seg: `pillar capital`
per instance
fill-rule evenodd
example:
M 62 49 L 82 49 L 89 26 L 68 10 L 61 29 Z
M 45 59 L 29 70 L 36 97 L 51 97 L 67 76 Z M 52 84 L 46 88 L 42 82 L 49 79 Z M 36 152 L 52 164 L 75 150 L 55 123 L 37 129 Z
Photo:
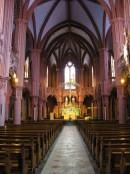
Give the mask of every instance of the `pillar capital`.
M 39 98 L 38 102 L 39 100 L 39 104 L 43 104 L 43 99 L 41 98 Z
M 20 125 L 21 123 L 21 105 L 22 93 L 23 87 L 21 86 L 14 86 L 14 92 L 15 96 L 14 105 L 14 124 Z
M 108 48 L 100 48 L 98 49 L 99 53 L 102 52 L 106 52 L 104 51 L 108 52 Z
M 6 88 L 6 84 L 9 79 L 8 77 L 0 77 L 0 89 L 5 89 Z
M 111 19 L 111 23 L 114 24 L 118 22 L 124 22 L 124 18 L 122 17 L 119 17 Z
M 20 98 L 22 99 L 22 93 L 23 87 L 21 86 L 14 86 L 14 89 L 15 99 Z
M 125 94 L 125 86 L 123 85 L 117 85 L 117 90 L 118 96 L 121 95 L 119 96 L 124 96 Z
M 102 97 L 104 104 L 107 104 L 109 99 L 109 95 L 102 95 Z
M 41 53 L 41 49 L 31 49 L 31 53 Z
M 25 19 L 17 18 L 15 21 L 17 25 L 17 23 L 21 23 L 27 25 L 28 23 L 29 22 Z
M 33 101 L 33 105 L 34 107 L 39 105 L 38 104 L 39 97 L 34 95 L 35 96 L 32 96 Z

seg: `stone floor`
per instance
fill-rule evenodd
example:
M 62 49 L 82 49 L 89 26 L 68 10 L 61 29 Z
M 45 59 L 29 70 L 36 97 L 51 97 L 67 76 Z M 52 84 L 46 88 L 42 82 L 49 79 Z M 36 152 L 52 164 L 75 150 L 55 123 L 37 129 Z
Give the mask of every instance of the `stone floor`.
M 77 129 L 76 126 L 70 125 L 66 126 L 65 125 L 61 133 L 57 139 L 55 143 L 51 149 L 49 153 L 44 160 L 38 169 L 36 173 L 37 174 L 100 174 L 95 162 L 92 158 L 80 135 L 80 134 Z

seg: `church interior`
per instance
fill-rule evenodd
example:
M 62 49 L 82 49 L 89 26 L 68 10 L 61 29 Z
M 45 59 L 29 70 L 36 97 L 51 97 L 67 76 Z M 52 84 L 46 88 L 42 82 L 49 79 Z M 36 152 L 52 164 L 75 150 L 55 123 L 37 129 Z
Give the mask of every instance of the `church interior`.
M 68 174 L 98 174 L 98 169 L 101 174 L 130 174 L 130 77 L 130 15 L 130 0 L 0 0 L 0 174 Z M 59 166 L 63 166 L 58 160 L 56 155 L 60 152 L 64 154 L 72 153 L 79 163 L 75 163 L 73 167 L 67 168 L 60 172 Z M 56 147 L 60 150 L 53 156 L 53 161 L 46 165 L 44 170 L 39 172 L 39 167 L 49 151 L 54 145 L 57 141 Z M 88 156 L 91 156 L 94 161 L 90 160 L 84 154 L 80 154 L 75 155 L 80 147 L 79 143 L 80 135 L 87 150 Z M 64 159 L 63 163 L 72 163 L 73 157 L 67 162 L 69 156 L 58 156 Z M 52 169 L 48 169 L 51 163 L 55 163 L 57 158 L 57 164 L 52 164 Z M 67 141 L 70 145 L 66 150 Z M 81 167 L 84 163 L 88 168 Z M 66 143 L 60 135 L 66 138 Z M 94 163 L 97 169 L 92 169 Z M 78 168 L 84 168 L 83 172 Z

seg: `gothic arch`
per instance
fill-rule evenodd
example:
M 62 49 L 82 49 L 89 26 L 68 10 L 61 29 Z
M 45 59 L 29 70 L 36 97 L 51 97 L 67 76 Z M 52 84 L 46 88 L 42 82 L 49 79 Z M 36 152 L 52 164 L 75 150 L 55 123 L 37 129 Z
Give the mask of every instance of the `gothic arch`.
M 126 119 L 130 120 L 130 95 L 128 91 L 126 93 Z
M 31 118 L 32 108 L 31 110 L 32 106 L 31 108 L 32 104 L 31 94 L 28 88 L 24 88 L 22 92 L 22 121 L 27 121 L 31 119 Z
M 47 117 L 50 118 L 50 113 L 54 111 L 55 106 L 57 105 L 57 100 L 55 96 L 49 95 L 47 98 Z
M 92 102 L 94 101 L 94 97 L 91 95 L 86 95 L 84 98 L 83 103 L 86 107 L 90 107 Z
M 117 120 L 118 119 L 117 116 L 118 112 L 117 114 L 117 88 L 113 88 L 110 93 L 109 100 L 109 110 L 110 120 Z

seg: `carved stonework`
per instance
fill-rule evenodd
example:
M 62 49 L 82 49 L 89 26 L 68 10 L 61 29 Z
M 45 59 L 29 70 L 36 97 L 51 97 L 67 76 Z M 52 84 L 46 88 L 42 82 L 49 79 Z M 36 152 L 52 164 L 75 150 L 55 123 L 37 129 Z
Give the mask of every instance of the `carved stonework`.
M 119 96 L 124 96 L 125 92 L 124 87 L 120 85 L 121 86 L 117 86 L 117 90 L 118 96 L 121 95 Z
M 61 92 L 56 88 L 49 87 L 47 88 L 46 89 L 46 94 L 47 96 L 52 95 L 50 96 L 55 96 L 59 93 Z
M 8 78 L 0 77 L 0 89 L 5 89 L 6 87 L 7 82 Z
M 38 96 L 32 96 L 33 98 L 33 102 L 34 106 L 37 106 L 38 104 Z
M 18 64 L 19 60 L 15 53 L 11 51 L 10 60 L 10 71 L 15 72 L 17 72 L 18 68 Z
M 3 54 L 3 34 L 4 33 L 0 32 L 0 54 Z
M 43 99 L 39 99 L 38 103 L 39 101 L 39 105 L 43 105 Z
M 15 86 L 14 88 L 14 92 L 15 98 L 22 98 L 22 93 L 23 87 L 19 86 Z

